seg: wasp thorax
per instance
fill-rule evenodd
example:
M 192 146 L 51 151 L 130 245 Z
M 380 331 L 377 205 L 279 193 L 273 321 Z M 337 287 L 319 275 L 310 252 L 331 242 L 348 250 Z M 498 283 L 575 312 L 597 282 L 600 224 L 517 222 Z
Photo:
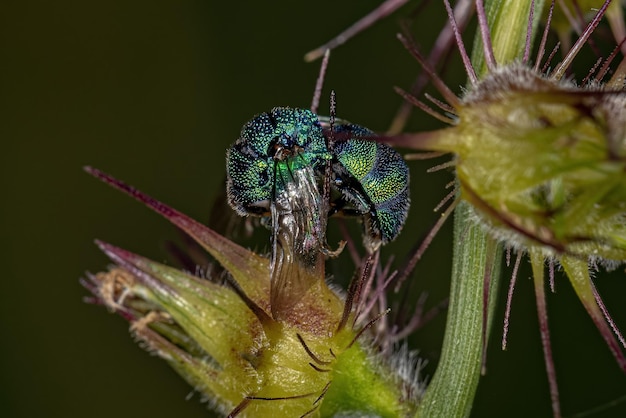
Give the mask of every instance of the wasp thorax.
M 480 216 L 497 235 L 517 247 L 540 246 L 546 254 L 563 253 L 587 257 L 614 260 L 626 260 L 626 207 L 626 93 L 595 86 L 582 88 L 570 83 L 556 81 L 521 65 L 512 65 L 496 70 L 468 92 L 457 109 L 458 125 L 445 131 L 437 141 L 440 148 L 457 154 L 456 169 L 463 198 L 471 202 Z

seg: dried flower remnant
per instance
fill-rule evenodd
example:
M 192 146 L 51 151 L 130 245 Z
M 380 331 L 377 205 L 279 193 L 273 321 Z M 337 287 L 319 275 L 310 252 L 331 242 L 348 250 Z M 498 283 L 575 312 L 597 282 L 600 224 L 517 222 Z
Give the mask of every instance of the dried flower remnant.
M 363 315 L 371 297 L 363 292 L 352 292 L 346 301 L 326 284 L 323 270 L 312 270 L 297 263 L 288 266 L 293 276 L 315 274 L 319 276 L 305 279 L 313 283 L 292 309 L 277 318 L 272 317 L 269 260 L 237 245 L 179 212 L 98 170 L 87 167 L 88 172 L 145 204 L 188 234 L 220 263 L 229 273 L 225 284 L 216 277 L 200 277 L 155 262 L 101 241 L 96 242 L 115 264 L 109 271 L 90 276 L 82 282 L 93 295 L 91 302 L 103 304 L 129 321 L 133 333 L 152 351 L 164 359 L 220 412 L 232 416 L 274 417 L 279 416 L 333 416 L 339 414 L 373 415 L 388 417 L 408 416 L 414 408 L 422 391 L 416 378 L 419 365 L 413 354 L 403 353 L 385 357 L 376 354 L 362 333 L 378 321 L 369 318 L 384 315 L 371 308 Z M 370 271 L 379 271 L 377 256 L 367 255 L 364 260 L 361 274 L 357 274 L 355 283 L 365 283 Z
M 457 41 L 471 84 L 460 99 L 439 79 L 414 45 L 402 36 L 403 42 L 425 69 L 447 102 L 440 106 L 446 113 L 439 118 L 453 126 L 438 131 L 415 134 L 404 134 L 391 139 L 393 144 L 421 150 L 453 153 L 459 198 L 472 206 L 475 220 L 506 246 L 529 255 L 533 269 L 541 332 L 550 383 L 554 416 L 561 416 L 549 338 L 544 290 L 544 260 L 561 265 L 585 308 L 607 343 L 620 368 L 626 372 L 626 360 L 615 336 L 621 337 L 605 309 L 591 281 L 592 271 L 599 266 L 611 269 L 626 261 L 626 94 L 624 88 L 624 62 L 620 65 L 611 79 L 603 83 L 609 62 L 582 87 L 562 78 L 572 61 L 596 27 L 611 2 L 605 2 L 569 52 L 550 74 L 539 71 L 545 36 L 534 69 L 529 66 L 530 35 L 517 61 L 497 57 L 500 50 L 492 47 L 491 38 L 504 39 L 503 33 L 491 36 L 482 3 L 477 1 L 477 10 L 487 73 L 484 77 L 472 65 L 456 29 Z M 404 95 L 422 108 L 428 107 L 415 97 Z M 452 10 L 445 0 L 453 27 Z

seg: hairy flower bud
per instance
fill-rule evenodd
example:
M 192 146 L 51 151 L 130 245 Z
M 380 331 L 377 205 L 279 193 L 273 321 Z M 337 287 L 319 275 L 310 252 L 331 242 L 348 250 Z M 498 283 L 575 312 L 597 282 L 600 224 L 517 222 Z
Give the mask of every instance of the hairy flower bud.
M 90 168 L 90 173 L 143 202 L 186 232 L 218 260 L 230 274 L 224 285 L 217 277 L 194 275 L 163 265 L 103 242 L 96 242 L 116 265 L 108 272 L 90 276 L 83 284 L 94 294 L 94 301 L 105 305 L 131 322 L 131 330 L 146 348 L 164 359 L 197 390 L 206 396 L 215 409 L 230 416 L 268 417 L 285 416 L 369 416 L 392 417 L 405 416 L 414 410 L 421 391 L 413 377 L 419 368 L 414 356 L 404 354 L 401 361 L 376 355 L 360 336 L 367 327 L 355 320 L 350 301 L 345 301 L 326 284 L 323 270 L 311 269 L 293 260 L 286 260 L 284 268 L 291 274 L 285 280 L 305 280 L 311 283 L 302 298 L 278 316 L 272 316 L 269 259 L 242 248 L 182 214 L 105 174 Z
M 433 143 L 433 148 L 456 153 L 456 171 L 462 197 L 471 203 L 495 235 L 514 248 L 540 248 L 545 255 L 566 255 L 592 261 L 604 260 L 611 264 L 626 260 L 626 170 L 626 94 L 601 88 L 578 88 L 570 83 L 551 80 L 522 65 L 514 65 L 500 68 L 487 76 L 466 95 L 457 109 L 458 125 L 442 132 Z

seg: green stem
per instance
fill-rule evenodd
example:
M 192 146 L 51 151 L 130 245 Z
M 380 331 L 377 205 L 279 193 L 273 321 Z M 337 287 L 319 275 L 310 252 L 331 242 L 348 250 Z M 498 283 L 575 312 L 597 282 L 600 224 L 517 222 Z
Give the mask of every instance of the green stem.
M 486 273 L 491 277 L 490 295 L 496 295 L 499 278 L 501 252 L 493 240 L 485 234 L 482 227 L 470 219 L 472 211 L 468 204 L 461 202 L 455 211 L 454 258 L 449 308 L 441 360 L 418 411 L 419 417 L 463 417 L 469 415 L 481 371 L 481 357 L 483 346 L 483 293 Z M 495 297 L 490 297 L 486 308 L 490 318 L 495 306 Z
M 497 291 L 501 280 L 500 263 L 502 250 L 476 221 L 469 204 L 461 202 L 455 211 L 453 268 L 451 282 L 450 301 L 441 358 L 436 372 L 425 394 L 416 416 L 449 418 L 469 416 L 472 406 L 481 371 L 481 355 L 485 346 L 482 341 L 488 339 L 491 320 L 495 311 Z M 523 57 L 531 1 L 509 0 L 485 0 L 485 9 L 489 24 L 495 59 L 500 66 Z M 472 58 L 472 63 L 479 77 L 487 72 L 479 30 L 478 28 Z M 543 7 L 543 0 L 535 0 L 533 35 Z M 490 277 L 488 301 L 484 303 L 485 277 Z

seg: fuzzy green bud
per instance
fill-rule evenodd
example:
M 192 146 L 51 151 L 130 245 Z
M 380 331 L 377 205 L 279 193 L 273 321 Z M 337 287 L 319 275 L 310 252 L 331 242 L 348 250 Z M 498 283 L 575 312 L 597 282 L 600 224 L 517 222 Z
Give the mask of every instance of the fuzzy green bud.
M 626 259 L 626 170 L 626 96 L 618 92 L 594 88 L 582 89 L 568 83 L 553 81 L 521 65 L 512 65 L 495 70 L 469 92 L 457 110 L 459 119 L 456 127 L 442 131 L 436 142 L 436 149 L 454 152 L 457 156 L 456 169 L 462 197 L 470 202 L 496 235 L 515 248 L 541 247 L 546 255 L 565 254 L 587 258 L 621 261 Z
M 91 276 L 84 283 L 97 300 L 130 321 L 132 333 L 149 349 L 164 359 L 184 378 L 208 399 L 215 409 L 230 416 L 269 417 L 292 417 L 363 416 L 396 417 L 408 416 L 414 411 L 421 391 L 416 384 L 417 361 L 405 353 L 402 360 L 383 358 L 362 335 L 365 330 L 344 300 L 326 284 L 323 270 L 312 269 L 293 260 L 286 260 L 287 280 L 304 281 L 311 284 L 301 298 L 278 316 L 272 316 L 269 260 L 242 248 L 182 214 L 97 170 L 89 169 L 91 173 L 140 200 L 184 230 L 219 261 L 230 274 L 225 286 L 222 281 L 190 274 L 152 261 L 109 244 L 97 243 L 116 265 L 108 272 Z

